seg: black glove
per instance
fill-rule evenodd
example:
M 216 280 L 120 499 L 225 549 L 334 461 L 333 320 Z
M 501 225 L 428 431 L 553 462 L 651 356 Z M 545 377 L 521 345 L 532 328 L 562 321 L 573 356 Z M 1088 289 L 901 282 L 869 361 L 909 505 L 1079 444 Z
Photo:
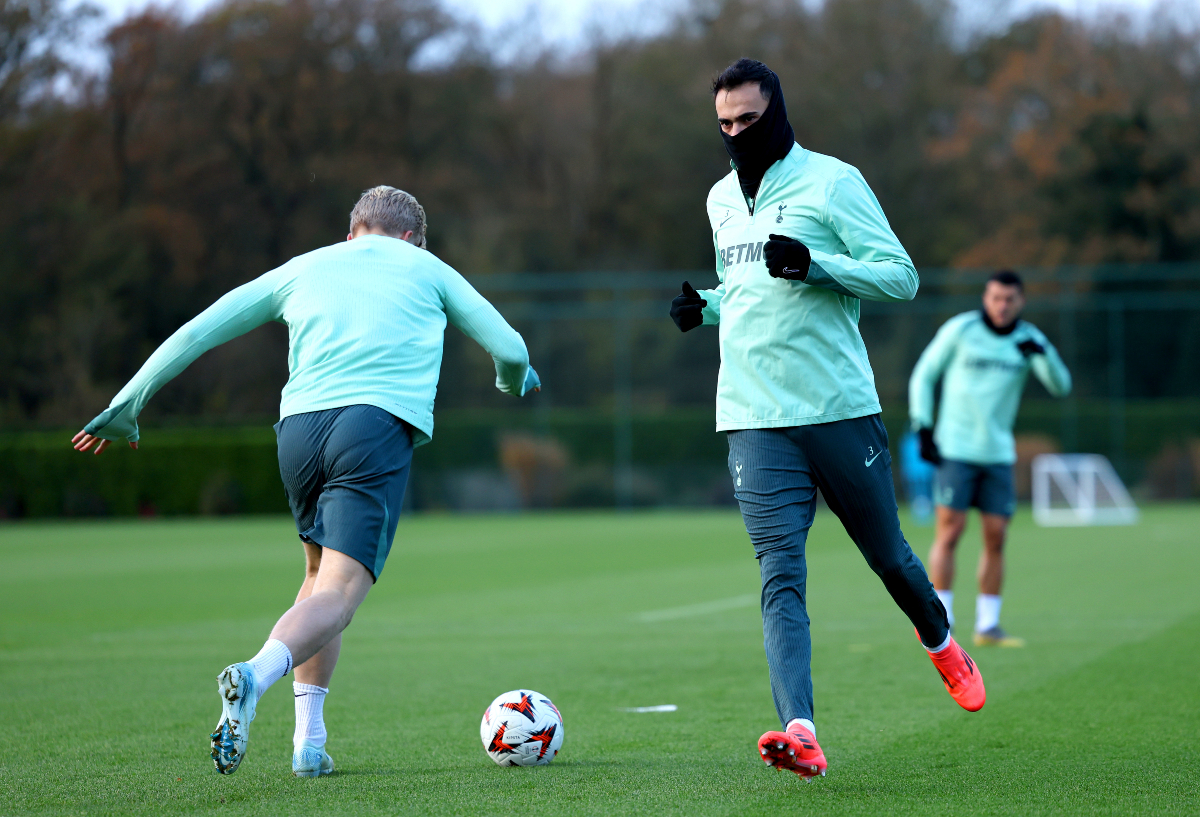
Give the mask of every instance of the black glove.
M 783 236 L 771 234 L 763 249 L 763 256 L 771 276 L 789 280 L 804 281 L 807 276 L 811 258 L 809 249 L 800 241 Z
M 918 435 L 920 447 L 920 457 L 934 465 L 940 465 L 943 461 L 933 437 L 933 428 L 919 428 Z
M 1036 354 L 1044 354 L 1045 351 L 1044 347 L 1033 339 L 1026 339 L 1017 345 L 1018 350 L 1026 357 Z
M 673 299 L 670 310 L 671 317 L 682 332 L 687 332 L 703 323 L 702 309 L 707 305 L 707 301 L 700 297 L 697 291 L 691 286 L 689 282 L 685 281 L 682 286 L 682 294 Z

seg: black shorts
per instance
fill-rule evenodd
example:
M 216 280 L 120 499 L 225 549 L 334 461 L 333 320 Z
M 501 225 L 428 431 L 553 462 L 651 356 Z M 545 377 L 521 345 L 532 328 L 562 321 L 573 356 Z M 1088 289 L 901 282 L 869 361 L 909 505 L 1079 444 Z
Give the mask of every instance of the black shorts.
M 288 416 L 275 425 L 281 477 L 300 536 L 309 542 L 338 551 L 360 561 L 378 580 L 393 541 L 410 468 L 413 448 L 409 425 L 384 410 L 370 405 L 351 406 Z
M 935 479 L 934 498 L 936 504 L 965 512 L 972 505 L 984 513 L 1008 517 L 1014 513 L 1016 497 L 1012 464 L 977 464 L 945 459 L 938 468 Z

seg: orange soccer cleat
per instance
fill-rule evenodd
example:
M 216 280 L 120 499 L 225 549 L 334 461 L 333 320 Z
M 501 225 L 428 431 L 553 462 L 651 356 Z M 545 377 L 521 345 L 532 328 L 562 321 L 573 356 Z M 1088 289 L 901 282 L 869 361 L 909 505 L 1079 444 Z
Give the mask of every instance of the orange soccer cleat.
M 949 694 L 963 708 L 972 712 L 980 710 L 986 701 L 986 693 L 984 683 L 976 664 L 951 636 L 949 646 L 936 653 L 929 652 L 930 657 L 939 673 Z
M 812 732 L 798 723 L 791 723 L 786 732 L 770 731 L 761 736 L 758 742 L 758 747 L 763 760 L 768 766 L 772 766 L 778 770 L 791 770 L 805 780 L 826 775 L 827 761 Z

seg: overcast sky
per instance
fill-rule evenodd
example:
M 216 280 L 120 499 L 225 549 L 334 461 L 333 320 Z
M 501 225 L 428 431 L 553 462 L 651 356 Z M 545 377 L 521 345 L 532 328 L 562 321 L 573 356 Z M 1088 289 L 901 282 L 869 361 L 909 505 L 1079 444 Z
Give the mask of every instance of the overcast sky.
M 465 16 L 473 17 L 492 28 L 524 17 L 532 10 L 540 18 L 546 34 L 556 39 L 575 37 L 592 20 L 599 17 L 598 9 L 602 6 L 610 17 L 617 11 L 617 16 L 628 18 L 635 10 L 640 18 L 648 8 L 663 7 L 663 3 L 648 3 L 643 0 L 607 0 L 602 4 L 593 0 L 445 0 L 445 5 Z M 1071 13 L 1091 14 L 1117 9 L 1148 9 L 1156 4 L 1156 0 L 1010 0 L 1006 5 L 1016 14 L 1038 7 L 1056 7 Z M 89 0 L 105 9 L 110 21 L 114 21 L 133 11 L 140 10 L 150 4 L 145 0 Z M 172 0 L 188 11 L 198 11 L 210 4 L 211 0 Z M 973 6 L 996 7 L 996 0 L 966 0 L 962 4 L 967 10 Z
M 489 29 L 505 28 L 517 24 L 524 34 L 540 32 L 545 39 L 569 46 L 584 41 L 597 26 L 611 33 L 634 31 L 653 31 L 670 18 L 670 9 L 680 7 L 682 0 L 566 0 L 443 0 L 444 5 L 463 18 L 473 18 Z M 1034 9 L 1047 7 L 1061 9 L 1071 14 L 1091 17 L 1117 11 L 1127 11 L 1144 20 L 1162 0 L 958 0 L 971 29 L 1020 15 Z M 114 22 L 151 4 L 150 0 L 88 0 L 104 9 L 107 23 Z M 174 5 L 189 13 L 197 13 L 214 0 L 158 0 L 154 5 Z M 97 51 L 89 56 L 79 55 L 86 62 L 101 61 Z M 1195 0 L 1173 0 L 1184 5 Z M 821 0 L 803 0 L 814 4 Z

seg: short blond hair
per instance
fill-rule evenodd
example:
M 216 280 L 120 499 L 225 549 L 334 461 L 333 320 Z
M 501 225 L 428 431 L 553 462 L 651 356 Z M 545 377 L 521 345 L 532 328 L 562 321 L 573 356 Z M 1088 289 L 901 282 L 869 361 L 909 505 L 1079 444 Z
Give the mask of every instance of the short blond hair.
M 359 226 L 380 229 L 390 236 L 399 238 L 410 229 L 413 233 L 414 244 L 422 249 L 426 248 L 426 214 L 417 199 L 407 192 L 385 185 L 381 185 L 365 190 L 350 214 L 350 233 L 354 232 Z

